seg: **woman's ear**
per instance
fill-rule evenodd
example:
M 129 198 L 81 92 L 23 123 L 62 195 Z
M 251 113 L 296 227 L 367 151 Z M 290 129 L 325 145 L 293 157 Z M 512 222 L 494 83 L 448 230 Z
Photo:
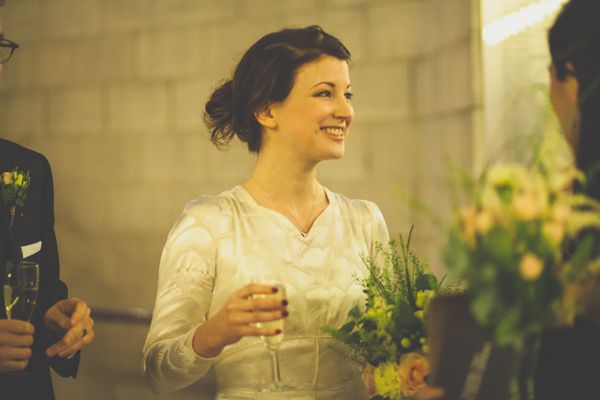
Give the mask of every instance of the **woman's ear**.
M 276 128 L 277 125 L 273 114 L 270 105 L 264 107 L 260 110 L 254 113 L 256 119 L 263 127 L 272 129 Z

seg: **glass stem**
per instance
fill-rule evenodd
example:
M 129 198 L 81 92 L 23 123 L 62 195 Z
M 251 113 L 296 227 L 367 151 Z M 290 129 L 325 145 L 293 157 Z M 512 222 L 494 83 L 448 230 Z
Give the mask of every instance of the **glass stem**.
M 281 386 L 281 380 L 279 366 L 278 353 L 276 349 L 275 350 L 269 349 L 270 355 L 271 364 L 272 382 L 275 387 L 278 388 Z

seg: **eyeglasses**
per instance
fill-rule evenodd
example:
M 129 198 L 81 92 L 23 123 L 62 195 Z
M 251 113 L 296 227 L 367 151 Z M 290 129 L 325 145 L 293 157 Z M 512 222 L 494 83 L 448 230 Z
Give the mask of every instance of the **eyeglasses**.
M 0 34 L 0 64 L 3 63 L 7 62 L 11 57 L 15 49 L 16 49 L 20 46 L 19 45 L 9 40 L 5 39 L 4 40 L 3 34 Z

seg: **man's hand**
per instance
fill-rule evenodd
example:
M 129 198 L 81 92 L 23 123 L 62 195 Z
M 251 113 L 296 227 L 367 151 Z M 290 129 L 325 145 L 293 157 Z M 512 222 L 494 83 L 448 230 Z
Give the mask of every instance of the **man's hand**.
M 19 371 L 25 369 L 31 356 L 31 351 L 30 347 L 33 343 L 34 326 L 29 322 L 18 320 L 0 319 L 0 372 Z
M 46 350 L 46 355 L 50 357 L 57 355 L 61 357 L 68 357 L 92 341 L 94 337 L 93 327 L 94 323 L 90 316 L 91 311 L 86 303 L 76 298 L 72 298 L 59 301 L 48 310 L 45 314 L 43 320 L 46 327 L 50 333 L 51 337 L 56 343 Z

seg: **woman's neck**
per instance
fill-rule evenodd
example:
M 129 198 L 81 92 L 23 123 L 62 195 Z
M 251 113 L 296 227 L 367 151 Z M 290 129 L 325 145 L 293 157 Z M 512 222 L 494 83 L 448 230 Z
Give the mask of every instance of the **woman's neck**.
M 298 158 L 284 152 L 277 154 L 270 153 L 268 157 L 263 154 L 259 154 L 256 167 L 251 177 L 243 185 L 258 204 L 278 212 L 283 215 L 294 224 L 302 236 L 306 236 L 316 219 L 325 209 L 329 202 L 324 189 L 316 180 L 316 164 L 298 160 Z
M 295 208 L 299 208 L 303 205 L 310 204 L 314 201 L 315 193 L 320 186 L 316 179 L 316 168 L 317 164 L 309 165 L 298 161 L 284 155 L 277 157 L 262 157 L 259 155 L 256 166 L 251 178 L 244 184 L 247 188 L 256 185 L 277 201 Z

